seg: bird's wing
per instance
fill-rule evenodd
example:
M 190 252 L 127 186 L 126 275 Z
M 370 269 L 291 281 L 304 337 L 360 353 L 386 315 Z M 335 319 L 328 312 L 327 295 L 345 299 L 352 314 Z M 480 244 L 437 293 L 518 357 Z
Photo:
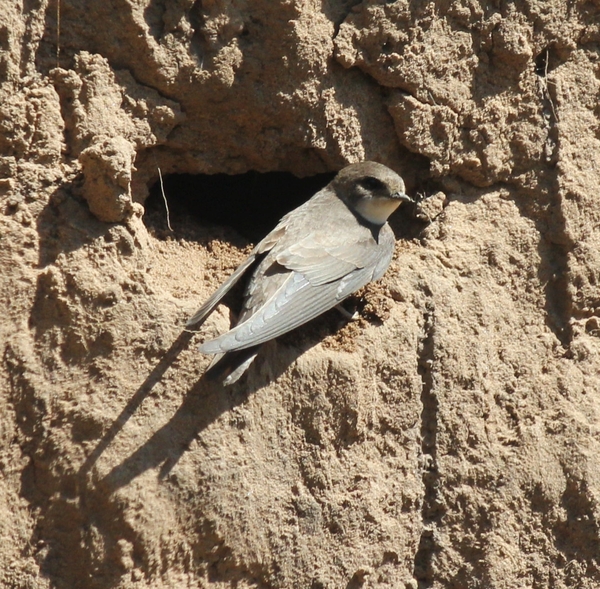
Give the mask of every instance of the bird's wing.
M 200 308 L 186 323 L 186 327 L 192 327 L 196 326 L 210 314 L 224 297 L 233 287 L 253 266 L 265 254 L 270 251 L 285 232 L 285 217 L 264 239 L 259 242 L 248 257 L 234 272 Z
M 320 280 L 318 284 L 313 284 L 306 274 L 295 271 L 289 272 L 278 288 L 269 299 L 246 319 L 222 336 L 202 344 L 199 349 L 204 353 L 216 353 L 243 349 L 260 344 L 275 338 L 307 322 L 333 307 L 350 294 L 372 280 L 375 267 L 372 263 L 363 268 L 355 268 L 344 276 L 327 282 Z
M 256 253 L 252 252 L 249 256 L 234 272 L 200 308 L 187 322 L 186 327 L 194 327 L 207 317 L 215 308 L 223 298 L 240 279 L 252 266 L 255 262 L 257 257 Z
M 276 261 L 282 266 L 290 270 L 303 274 L 313 286 L 318 286 L 341 278 L 359 267 L 363 267 L 369 260 L 354 260 L 349 257 L 345 257 L 346 250 L 361 244 L 324 248 L 318 243 L 311 243 L 309 239 L 298 243 L 291 246 L 276 256 Z
M 243 321 L 228 332 L 213 340 L 203 343 L 199 348 L 202 353 L 216 353 L 244 349 L 270 340 L 306 322 L 322 313 L 339 302 L 336 298 L 337 283 L 330 283 L 316 287 L 311 287 L 310 283 L 302 274 L 291 272 L 276 293 L 262 306 L 255 311 L 247 320 Z
M 365 231 L 360 239 L 352 242 L 342 241 L 338 235 L 325 232 L 312 233 L 281 251 L 276 247 L 273 251 L 277 262 L 288 269 L 305 275 L 313 286 L 342 279 L 357 270 L 363 268 L 375 268 L 375 277 L 380 278 L 390 263 L 395 241 L 393 233 L 387 225 L 380 229 L 377 243 L 370 232 Z

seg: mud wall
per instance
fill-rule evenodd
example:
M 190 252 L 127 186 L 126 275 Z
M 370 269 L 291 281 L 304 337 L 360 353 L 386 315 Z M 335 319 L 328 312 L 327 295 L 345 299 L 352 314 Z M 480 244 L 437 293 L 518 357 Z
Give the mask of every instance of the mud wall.
M 284 1 L 8 1 L 0 12 L 0 408 L 0 586 L 22 588 L 230 587 L 393 588 L 594 588 L 600 586 L 600 356 L 600 207 L 599 40 L 600 6 L 596 1 Z M 186 319 L 244 256 L 245 240 L 230 229 L 176 217 L 173 233 L 158 230 L 142 212 L 150 186 L 162 175 L 284 171 L 305 177 L 365 159 L 379 160 L 403 174 L 411 193 L 436 194 L 433 221 L 399 242 L 394 262 L 382 282 L 363 293 L 373 313 L 349 325 L 330 315 L 271 345 L 243 383 L 227 391 L 199 379 L 207 363 L 182 329 Z M 203 328 L 203 338 L 229 326 L 228 310 L 223 306 Z

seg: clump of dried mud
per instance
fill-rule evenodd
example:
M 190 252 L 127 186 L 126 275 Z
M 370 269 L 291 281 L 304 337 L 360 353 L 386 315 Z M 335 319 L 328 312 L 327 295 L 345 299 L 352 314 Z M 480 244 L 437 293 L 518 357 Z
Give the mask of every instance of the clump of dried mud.
M 0 13 L 0 319 L 0 586 L 24 588 L 195 587 L 592 588 L 600 586 L 600 221 L 599 4 L 593 1 L 433 2 L 153 2 L 55 1 L 27 6 L 9 2 Z M 229 309 L 221 306 L 196 337 L 182 331 L 186 318 L 243 258 L 247 243 L 235 231 L 174 215 L 172 234 L 142 208 L 158 174 L 288 171 L 300 177 L 330 171 L 362 159 L 375 159 L 402 172 L 412 193 L 437 194 L 428 223 L 395 221 L 400 239 L 393 264 L 385 278 L 355 299 L 365 312 L 362 321 L 345 326 L 332 314 L 268 346 L 243 383 L 228 390 L 199 379 L 207 363 L 192 344 L 229 327 Z

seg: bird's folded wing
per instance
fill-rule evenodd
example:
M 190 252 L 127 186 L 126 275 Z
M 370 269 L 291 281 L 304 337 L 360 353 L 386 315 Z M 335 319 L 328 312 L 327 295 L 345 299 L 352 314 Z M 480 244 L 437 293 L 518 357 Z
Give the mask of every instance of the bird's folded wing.
M 337 280 L 357 268 L 354 264 L 343 261 L 321 249 L 297 246 L 292 246 L 287 250 L 279 254 L 276 259 L 278 263 L 288 269 L 299 273 L 305 276 L 312 285 L 317 286 Z
M 209 315 L 219 303 L 221 300 L 242 277 L 246 272 L 250 270 L 260 257 L 270 251 L 285 232 L 286 222 L 285 217 L 262 241 L 258 243 L 249 256 L 219 288 L 186 323 L 186 327 L 194 327 Z
M 218 289 L 200 308 L 187 322 L 186 327 L 194 327 L 209 315 L 219 303 L 221 300 L 252 266 L 256 261 L 257 256 L 254 250 L 250 255 Z
M 228 332 L 213 340 L 203 343 L 199 348 L 202 353 L 216 353 L 243 349 L 269 341 L 307 322 L 340 303 L 345 298 L 372 280 L 375 274 L 386 268 L 391 259 L 394 242 L 391 230 L 379 244 L 369 236 L 353 243 L 343 242 L 338 234 L 306 235 L 303 239 L 279 250 L 279 244 L 274 244 L 270 254 L 281 270 L 269 277 L 270 266 L 263 274 L 262 279 L 255 284 L 255 288 L 260 288 L 267 297 L 259 305 L 250 305 L 252 310 L 249 316 Z
M 369 237 L 354 243 L 345 243 L 326 246 L 313 239 L 305 239 L 298 243 L 293 245 L 278 253 L 276 259 L 278 263 L 293 271 L 303 274 L 314 287 L 319 285 L 338 280 L 358 269 L 373 266 L 377 261 L 381 253 L 373 239 Z
M 202 344 L 199 348 L 202 353 L 216 353 L 243 349 L 263 343 L 284 334 L 318 316 L 336 305 L 353 291 L 365 285 L 372 279 L 373 268 L 359 268 L 348 274 L 341 282 L 337 280 L 313 286 L 305 275 L 292 271 L 281 286 L 265 304 L 247 319 L 222 336 Z

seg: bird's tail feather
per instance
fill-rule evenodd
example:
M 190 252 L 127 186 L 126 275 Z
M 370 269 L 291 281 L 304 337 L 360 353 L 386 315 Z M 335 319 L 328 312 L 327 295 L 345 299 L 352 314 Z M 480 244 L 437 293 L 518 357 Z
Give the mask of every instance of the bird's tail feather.
M 223 386 L 228 386 L 237 382 L 246 371 L 254 360 L 261 346 L 257 345 L 246 349 L 216 355 L 205 372 L 205 377 L 211 380 L 222 380 Z

